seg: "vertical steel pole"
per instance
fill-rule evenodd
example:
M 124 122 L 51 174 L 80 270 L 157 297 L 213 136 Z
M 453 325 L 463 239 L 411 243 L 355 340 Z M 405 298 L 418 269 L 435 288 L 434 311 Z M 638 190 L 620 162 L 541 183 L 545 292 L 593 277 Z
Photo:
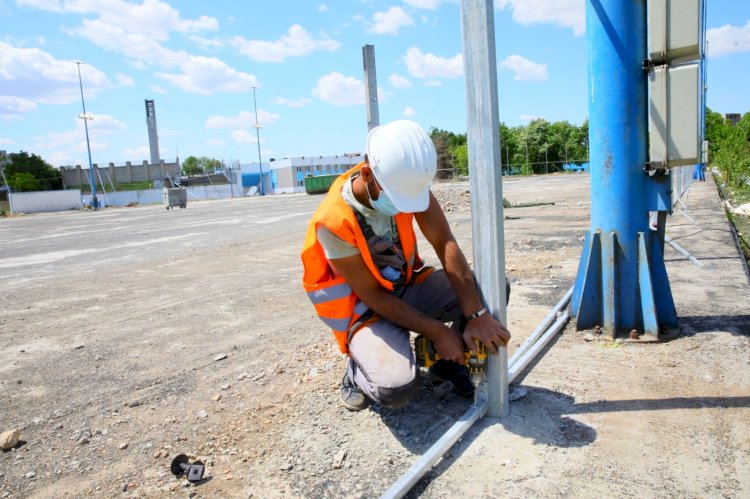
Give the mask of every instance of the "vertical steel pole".
M 647 81 L 642 67 L 646 54 L 646 0 L 587 0 L 586 7 L 589 57 L 588 72 L 589 141 L 591 198 L 591 228 L 585 241 L 572 301 L 572 311 L 579 330 L 601 325 L 610 337 L 634 329 L 658 336 L 657 315 L 667 322 L 674 322 L 674 308 L 659 303 L 671 301 L 671 293 L 659 248 L 650 232 L 647 197 L 649 177 L 643 172 L 647 157 Z
M 363 66 L 365 77 L 365 95 L 367 110 L 367 115 L 368 131 L 373 128 L 379 126 L 379 112 L 377 90 L 377 81 L 374 49 L 374 45 L 364 45 L 362 49 L 363 55 Z
M 502 180 L 500 173 L 501 157 L 500 146 L 493 0 L 462 0 L 462 15 L 467 112 L 467 136 L 472 207 L 472 223 L 474 272 L 489 310 L 497 319 L 506 325 L 504 238 Z M 487 375 L 488 414 L 492 417 L 506 417 L 509 411 L 508 386 L 507 348 L 498 348 L 498 354 L 488 356 Z

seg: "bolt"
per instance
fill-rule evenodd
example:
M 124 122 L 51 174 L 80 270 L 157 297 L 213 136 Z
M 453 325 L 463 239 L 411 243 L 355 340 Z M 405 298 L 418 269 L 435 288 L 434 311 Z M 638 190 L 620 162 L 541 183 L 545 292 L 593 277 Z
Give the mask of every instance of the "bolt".
M 204 464 L 200 461 L 196 461 L 190 464 L 187 456 L 183 454 L 179 454 L 173 460 L 170 468 L 172 473 L 176 476 L 178 476 L 184 472 L 187 474 L 187 480 L 194 483 L 198 482 L 202 479 L 205 469 Z

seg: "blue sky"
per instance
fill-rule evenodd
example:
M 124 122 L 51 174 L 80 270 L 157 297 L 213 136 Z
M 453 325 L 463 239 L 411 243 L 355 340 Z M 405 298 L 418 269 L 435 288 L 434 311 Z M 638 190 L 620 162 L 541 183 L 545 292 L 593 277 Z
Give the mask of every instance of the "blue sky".
M 367 131 L 361 49 L 364 44 L 375 45 L 381 122 L 408 117 L 427 127 L 463 132 L 466 126 L 459 0 L 279 0 L 275 1 L 79 0 L 0 0 L 0 150 L 35 152 L 54 165 L 87 164 L 76 60 L 85 62 L 82 71 L 87 111 L 94 115 L 90 128 L 93 161 L 100 164 L 139 162 L 149 158 L 144 99 L 155 99 L 162 159 L 195 155 L 248 162 L 257 160 L 252 87 L 256 86 L 262 158 L 343 154 L 362 150 Z M 584 0 L 495 0 L 495 19 L 501 120 L 510 125 L 524 124 L 535 117 L 580 123 L 586 115 L 586 56 Z M 708 106 L 721 113 L 750 111 L 750 2 L 743 0 L 708 0 L 709 72 Z

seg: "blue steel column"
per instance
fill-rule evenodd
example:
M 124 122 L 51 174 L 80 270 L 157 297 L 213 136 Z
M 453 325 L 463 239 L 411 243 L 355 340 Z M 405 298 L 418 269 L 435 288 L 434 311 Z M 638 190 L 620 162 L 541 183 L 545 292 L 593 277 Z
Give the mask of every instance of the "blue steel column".
M 658 335 L 657 316 L 659 307 L 651 297 L 665 294 L 659 288 L 665 286 L 671 303 L 671 294 L 660 250 L 655 255 L 649 223 L 647 196 L 650 179 L 644 172 L 647 156 L 647 81 L 642 66 L 646 53 L 646 0 L 587 0 L 586 9 L 588 52 L 588 97 L 591 200 L 591 228 L 585 240 L 572 302 L 572 315 L 576 317 L 578 330 L 600 325 L 611 336 L 634 329 L 654 335 Z M 657 276 L 652 279 L 650 261 L 654 263 Z

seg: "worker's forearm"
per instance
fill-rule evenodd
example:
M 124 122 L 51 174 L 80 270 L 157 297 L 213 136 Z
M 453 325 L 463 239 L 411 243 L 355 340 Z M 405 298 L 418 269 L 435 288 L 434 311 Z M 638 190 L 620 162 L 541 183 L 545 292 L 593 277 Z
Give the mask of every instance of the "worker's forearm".
M 411 306 L 403 300 L 382 290 L 378 290 L 363 300 L 376 314 L 386 320 L 418 334 L 422 334 L 429 339 L 434 341 L 440 339 L 441 336 L 449 333 L 449 329 L 446 325 L 439 321 L 431 318 Z

